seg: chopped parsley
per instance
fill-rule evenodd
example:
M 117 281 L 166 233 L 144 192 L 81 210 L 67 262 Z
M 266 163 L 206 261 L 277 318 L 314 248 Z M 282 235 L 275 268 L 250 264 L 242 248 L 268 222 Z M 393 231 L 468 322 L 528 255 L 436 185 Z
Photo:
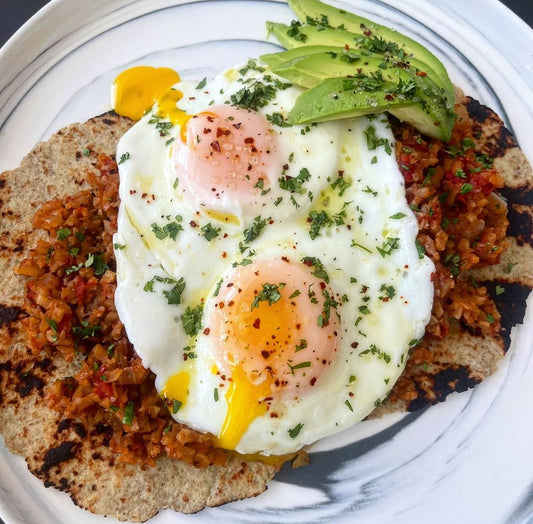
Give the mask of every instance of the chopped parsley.
M 289 437 L 293 439 L 297 437 L 301 431 L 303 427 L 303 423 L 298 423 L 296 426 L 288 430 Z
M 118 165 L 120 165 L 131 158 L 131 156 L 129 152 L 126 152 L 122 154 L 118 163 Z
M 133 421 L 134 411 L 134 405 L 133 401 L 129 401 L 126 405 L 124 409 L 124 415 L 122 421 L 123 425 L 131 425 Z
M 181 319 L 183 328 L 186 334 L 190 336 L 194 336 L 197 335 L 201 328 L 201 323 L 203 310 L 203 306 L 204 305 L 200 304 L 192 308 L 188 305 L 183 315 L 179 318 Z
M 151 226 L 152 231 L 158 239 L 162 240 L 167 238 L 171 238 L 172 240 L 176 240 L 178 233 L 184 229 L 181 224 L 182 218 L 180 215 L 176 215 L 175 220 L 171 221 L 164 225 L 160 226 L 156 223 L 152 223 Z M 166 218 L 169 219 L 169 217 Z
M 309 232 L 309 237 L 313 240 L 319 236 L 322 228 L 331 226 L 335 223 L 328 214 L 325 210 L 318 211 L 314 210 L 309 214 L 307 221 L 311 224 Z
M 310 177 L 310 173 L 308 169 L 304 167 L 300 171 L 296 177 L 292 177 L 288 175 L 283 175 L 278 178 L 278 183 L 280 188 L 284 190 L 289 191 L 292 193 L 297 193 L 302 194 L 306 192 L 306 191 L 303 185 Z
M 247 248 L 247 245 L 254 241 L 260 234 L 267 224 L 271 219 L 270 217 L 264 219 L 260 216 L 256 216 L 251 226 L 245 229 L 243 232 L 244 237 L 243 242 L 239 242 L 239 247 L 242 254 Z
M 369 126 L 364 132 L 367 144 L 368 150 L 374 150 L 382 146 L 384 147 L 385 151 L 388 155 L 392 155 L 392 148 L 390 143 L 388 139 L 384 138 L 377 138 L 375 129 L 373 126 Z
M 208 223 L 201 228 L 202 234 L 202 235 L 207 241 L 211 241 L 212 240 L 218 236 L 221 230 L 221 227 L 217 228 L 213 227 L 211 223 Z
M 207 81 L 207 77 L 205 77 L 196 85 L 195 89 L 198 90 L 203 89 L 206 85 Z
M 281 294 L 280 289 L 284 289 L 285 283 L 275 284 L 266 283 L 262 285 L 262 290 L 257 294 L 252 302 L 251 306 L 251 310 L 259 306 L 259 302 L 263 301 L 267 301 L 270 306 L 281 299 Z
M 342 197 L 344 193 L 351 185 L 351 183 L 346 181 L 340 174 L 339 175 L 331 185 L 332 189 L 336 190 L 338 189 L 339 190 L 338 194 L 341 198 Z
M 313 267 L 312 275 L 322 279 L 327 283 L 329 283 L 329 276 L 322 262 L 318 258 L 314 257 L 305 257 L 301 259 L 305 265 L 309 267 Z
M 284 115 L 278 112 L 274 112 L 274 113 L 266 115 L 267 120 L 270 122 L 274 125 L 276 125 L 280 127 L 288 127 L 292 126 L 287 121 Z
M 60 240 L 64 240 L 71 234 L 71 230 L 67 228 L 62 228 L 57 231 L 57 239 Z
M 359 353 L 360 356 L 370 354 L 378 357 L 378 359 L 385 361 L 387 364 L 391 362 L 391 356 L 380 349 L 374 344 L 372 344 L 369 348 Z
M 389 238 L 384 242 L 383 242 L 381 247 L 376 247 L 376 250 L 380 253 L 382 257 L 385 257 L 391 254 L 393 250 L 399 249 L 400 245 L 400 243 L 399 238 Z

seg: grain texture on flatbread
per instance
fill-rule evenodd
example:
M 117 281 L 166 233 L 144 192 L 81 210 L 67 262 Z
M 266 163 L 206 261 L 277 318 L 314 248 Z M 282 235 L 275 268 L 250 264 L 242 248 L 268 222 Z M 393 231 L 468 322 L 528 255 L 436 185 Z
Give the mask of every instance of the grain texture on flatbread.
M 1 241 L 0 266 L 2 285 L 0 291 L 0 427 L 8 449 L 26 458 L 30 470 L 47 485 L 68 492 L 76 504 L 95 513 L 112 516 L 122 520 L 144 521 L 165 507 L 188 513 L 196 512 L 207 506 L 215 506 L 233 500 L 254 496 L 263 491 L 278 468 L 258 462 L 248 462 L 236 457 L 229 457 L 226 467 L 195 468 L 179 461 L 165 458 L 156 461 L 155 468 L 122 463 L 109 449 L 109 429 L 104 424 L 89 428 L 84 420 L 66 418 L 59 412 L 48 408 L 44 398 L 46 389 L 54 380 L 74 374 L 80 362 L 66 363 L 62 357 L 32 356 L 26 348 L 24 330 L 21 324 L 24 313 L 22 308 L 25 278 L 12 273 L 36 242 L 38 234 L 31 229 L 34 213 L 43 202 L 75 193 L 87 187 L 86 180 L 88 171 L 98 172 L 94 166 L 98 152 L 114 156 L 118 139 L 132 125 L 129 120 L 110 113 L 81 124 L 71 125 L 58 132 L 48 141 L 37 145 L 25 158 L 19 168 L 0 176 L 1 219 L 0 226 Z

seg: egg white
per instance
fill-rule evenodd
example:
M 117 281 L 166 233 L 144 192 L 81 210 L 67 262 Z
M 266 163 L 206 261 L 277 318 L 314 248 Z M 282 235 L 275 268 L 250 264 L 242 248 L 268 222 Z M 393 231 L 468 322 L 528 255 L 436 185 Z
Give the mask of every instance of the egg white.
M 281 151 L 289 166 L 287 173 L 296 177 L 303 167 L 311 173 L 303 194 L 286 192 L 275 183 L 255 206 L 227 208 L 227 213 L 237 217 L 235 223 L 216 222 L 199 203 L 185 201 L 176 184 L 176 175 L 171 166 L 169 137 L 179 139 L 178 125 L 162 138 L 147 114 L 121 139 L 116 158 L 129 152 L 129 159 L 119 165 L 121 205 L 115 239 L 117 264 L 117 308 L 128 335 L 144 364 L 156 374 L 156 387 L 160 392 L 170 378 L 185 370 L 190 376 L 187 400 L 173 417 L 196 429 L 218 435 L 228 411 L 224 388 L 217 373 L 213 338 L 200 331 L 196 337 L 187 336 L 179 319 L 187 307 L 205 301 L 204 317 L 220 279 L 246 258 L 286 257 L 298 262 L 304 257 L 317 257 L 327 269 L 332 291 L 346 300 L 337 308 L 340 318 L 340 340 L 334 363 L 324 373 L 316 387 L 295 399 L 275 400 L 272 406 L 280 415 L 274 419 L 267 414 L 253 420 L 235 449 L 240 453 L 286 454 L 348 427 L 365 417 L 389 392 L 405 366 L 410 346 L 422 336 L 430 315 L 433 297 L 431 278 L 434 267 L 429 258 L 420 256 L 416 247 L 417 221 L 406 202 L 404 183 L 392 151 L 382 145 L 370 151 L 365 133 L 373 126 L 376 136 L 394 144 L 394 139 L 384 116 L 343 120 L 310 126 L 272 127 L 278 133 Z M 217 76 L 202 89 L 189 82 L 174 86 L 184 94 L 178 106 L 192 115 L 227 100 L 243 86 L 242 80 L 264 78 L 261 71 L 249 70 L 242 76 L 236 67 Z M 345 210 L 344 224 L 323 228 L 315 239 L 310 239 L 308 215 L 313 209 L 326 210 L 331 217 Z M 274 100 L 259 110 L 263 114 L 288 113 L 300 91 L 296 86 L 278 91 Z M 155 277 L 183 279 L 186 285 L 179 305 L 169 305 L 162 291 L 169 290 L 173 284 L 155 281 L 150 292 L 145 285 Z M 238 248 L 244 231 L 258 215 L 272 221 L 244 253 Z M 163 224 L 179 216 L 182 229 L 175 238 L 157 239 L 151 224 Z M 221 228 L 222 234 L 209 242 L 201 235 L 201 226 L 209 223 Z M 350 186 L 339 196 L 340 189 L 331 187 L 341 172 Z M 394 297 L 384 301 L 383 285 L 394 288 Z M 272 181 L 280 177 L 279 166 L 272 166 Z M 184 359 L 184 348 L 188 348 L 197 357 Z M 299 434 L 290 431 L 297 425 L 302 425 Z

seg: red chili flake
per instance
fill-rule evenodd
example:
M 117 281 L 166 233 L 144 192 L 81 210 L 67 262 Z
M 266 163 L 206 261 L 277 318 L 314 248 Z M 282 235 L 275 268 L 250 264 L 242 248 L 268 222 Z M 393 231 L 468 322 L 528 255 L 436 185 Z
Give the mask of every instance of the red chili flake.
M 210 331 L 210 328 L 206 327 L 203 331 L 204 336 L 205 335 L 209 335 Z
M 272 412 L 270 415 L 271 418 L 277 418 L 280 416 L 276 413 Z
M 317 380 L 316 376 L 315 378 L 314 376 L 310 381 L 310 385 L 313 386 L 314 386 Z
M 228 129 L 219 127 L 218 126 L 216 134 L 217 138 L 221 136 L 227 136 L 231 133 L 230 132 Z
M 234 305 L 234 301 L 232 300 L 231 299 L 228 303 L 229 308 L 230 307 Z
M 207 116 L 207 120 L 212 123 L 214 121 L 214 117 L 210 116 Z
M 252 137 L 248 137 L 244 139 L 244 143 L 249 144 L 253 144 L 254 142 L 254 138 Z
M 253 323 L 253 327 L 256 329 L 260 329 L 260 318 L 256 318 Z
M 198 225 L 195 221 L 190 221 L 189 223 L 190 227 L 194 228 L 199 226 Z
M 216 140 L 212 142 L 211 143 L 210 145 L 213 150 L 217 152 L 220 152 L 221 150 L 219 142 Z
M 418 71 L 417 73 L 416 71 L 416 75 L 420 77 L 426 77 L 427 75 L 427 73 L 422 71 Z
M 270 356 L 270 352 L 265 350 L 263 350 L 262 349 L 261 354 L 264 359 L 268 359 Z
M 290 262 L 289 261 L 288 257 L 284 256 L 281 257 L 282 261 L 286 262 Z
M 385 99 L 388 101 L 393 101 L 395 100 L 395 96 L 394 95 L 389 93 L 385 95 Z
M 208 134 L 212 132 L 213 131 L 209 128 L 204 128 L 203 133 L 204 134 Z
M 321 281 L 320 284 L 321 291 L 322 290 L 324 290 L 326 288 L 326 284 L 325 283 Z

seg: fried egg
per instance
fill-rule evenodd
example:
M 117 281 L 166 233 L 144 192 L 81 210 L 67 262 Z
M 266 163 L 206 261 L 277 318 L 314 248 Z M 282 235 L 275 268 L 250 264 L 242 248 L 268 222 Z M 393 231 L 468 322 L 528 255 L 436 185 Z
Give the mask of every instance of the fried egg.
M 422 335 L 431 313 L 433 294 L 431 279 L 435 267 L 416 245 L 417 222 L 406 201 L 403 180 L 395 161 L 393 136 L 383 115 L 300 126 L 289 126 L 285 120 L 301 90 L 277 78 L 258 62 L 253 61 L 225 71 L 209 81 L 175 83 L 121 140 L 118 147 L 121 205 L 114 243 L 117 262 L 116 308 L 137 353 L 156 376 L 156 386 L 176 421 L 212 435 L 218 446 L 245 454 L 284 455 L 347 428 L 364 418 L 386 397 L 405 366 L 409 350 Z

